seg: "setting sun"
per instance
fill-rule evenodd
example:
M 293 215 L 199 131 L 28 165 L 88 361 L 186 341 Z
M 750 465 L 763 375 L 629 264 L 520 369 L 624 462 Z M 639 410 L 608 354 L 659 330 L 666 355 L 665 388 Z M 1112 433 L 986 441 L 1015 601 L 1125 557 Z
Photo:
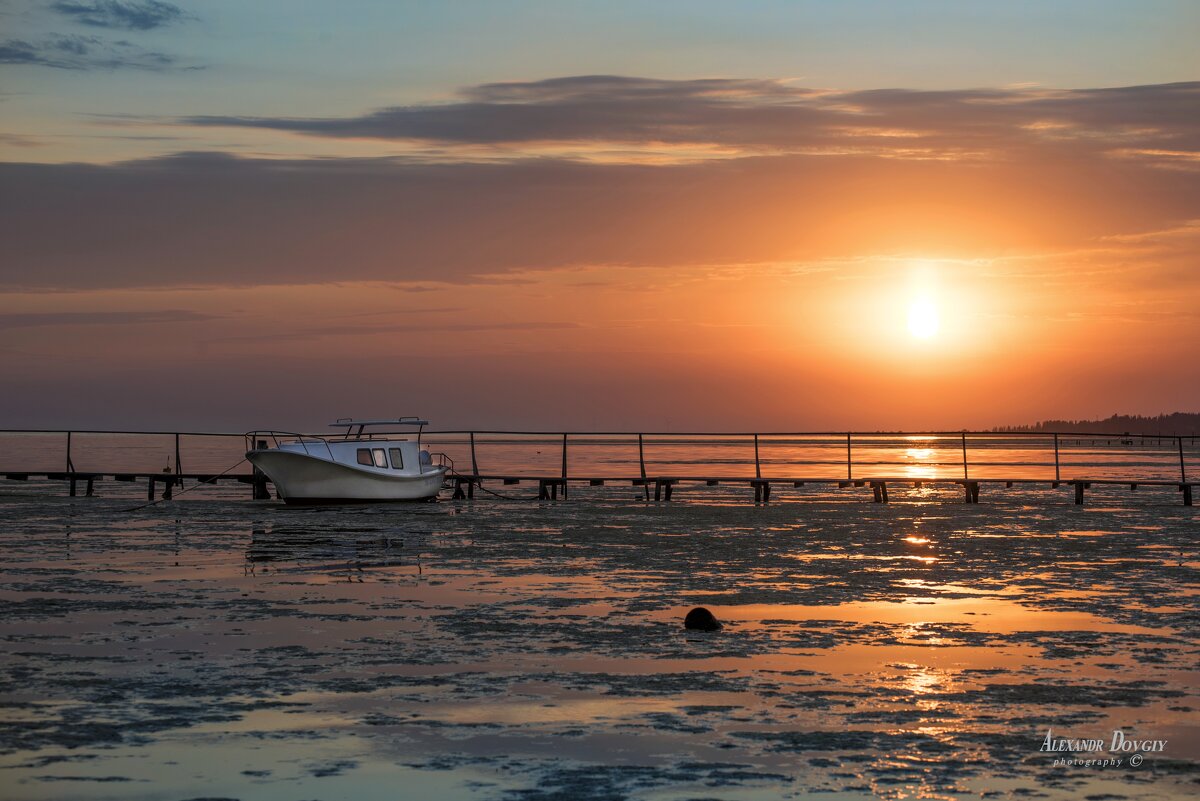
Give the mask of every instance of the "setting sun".
M 914 301 L 909 309 L 908 318 L 908 329 L 913 336 L 919 339 L 928 339 L 932 337 L 938 332 L 940 324 L 938 312 L 934 304 L 927 298 L 921 298 Z

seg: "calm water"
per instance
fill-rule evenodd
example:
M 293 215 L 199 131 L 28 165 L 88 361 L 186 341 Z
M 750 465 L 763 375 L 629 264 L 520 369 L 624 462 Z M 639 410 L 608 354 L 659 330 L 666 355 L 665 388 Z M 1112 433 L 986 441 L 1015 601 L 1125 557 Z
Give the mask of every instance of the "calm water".
M 570 502 L 535 502 L 529 485 L 493 488 L 510 497 L 406 506 L 299 510 L 246 499 L 246 486 L 207 487 L 132 513 L 145 486 L 102 483 L 96 498 L 65 498 L 61 482 L 0 483 L 2 690 L 0 796 L 15 799 L 601 799 L 771 799 L 820 793 L 827 798 L 1194 798 L 1200 777 L 1198 509 L 1181 506 L 1173 489 L 1094 490 L 1081 508 L 1063 491 L 995 489 L 969 507 L 951 490 L 896 488 L 889 505 L 873 505 L 863 490 L 780 490 L 769 506 L 749 504 L 747 487 L 685 488 L 672 504 L 646 504 L 634 487 L 572 488 Z M 1139 766 L 1054 765 L 1057 755 L 1038 751 L 1046 736 L 1110 740 L 1116 727 L 1137 738 L 1167 740 Z M 185 470 L 222 469 L 241 455 L 235 448 L 185 451 Z M 720 633 L 687 633 L 680 621 L 693 605 L 708 605 L 727 625 Z M 741 444 L 729 444 L 724 471 L 754 466 Z M 479 449 L 497 462 L 544 442 Z M 1167 456 L 1121 451 L 1124 458 L 1170 470 Z M 931 470 L 950 444 L 937 443 L 915 463 Z M 624 471 L 579 447 L 611 476 Z M 673 459 L 695 452 L 656 442 Z M 126 459 L 147 459 L 145 448 L 128 448 Z

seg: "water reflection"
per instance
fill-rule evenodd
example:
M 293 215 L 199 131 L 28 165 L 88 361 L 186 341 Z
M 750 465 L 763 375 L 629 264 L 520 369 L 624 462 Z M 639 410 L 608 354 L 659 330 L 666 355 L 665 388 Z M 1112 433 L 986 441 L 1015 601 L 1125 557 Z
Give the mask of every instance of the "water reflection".
M 246 576 L 273 572 L 328 572 L 345 576 L 346 580 L 361 581 L 364 570 L 410 566 L 418 575 L 422 572 L 420 548 L 424 538 L 410 534 L 402 536 L 375 533 L 372 529 L 332 532 L 291 527 L 253 528 L 244 555 Z
M 77 506 L 13 505 L 0 530 L 8 605 L 0 633 L 13 646 L 0 677 L 21 693 L 8 713 L 24 733 L 0 766 L 21 797 L 107 799 L 120 779 L 121 798 L 157 798 L 189 776 L 188 797 L 287 797 L 302 782 L 321 798 L 393 798 L 398 784 L 415 797 L 472 800 L 485 797 L 781 797 L 809 792 L 827 797 L 940 798 L 975 796 L 1074 798 L 1109 794 L 1144 799 L 1171 797 L 1193 758 L 1187 733 L 1168 733 L 1174 762 L 1135 773 L 1066 774 L 1052 787 L 1036 750 L 1047 725 L 1080 735 L 1137 721 L 1146 736 L 1194 719 L 1195 517 L 1183 508 L 1088 509 L 1086 525 L 1072 506 L 1030 508 L 1018 488 L 980 509 L 853 505 L 815 492 L 801 508 L 714 503 L 661 509 L 628 504 L 500 504 L 274 512 L 238 504 L 181 504 L 114 521 Z M 714 637 L 685 634 L 681 615 L 694 604 L 711 608 L 727 627 Z M 75 559 L 60 555 L 68 522 Z
M 916 444 L 905 449 L 904 454 L 904 475 L 916 479 L 929 479 L 937 476 L 936 464 L 934 464 L 935 450 L 927 445 L 921 444 Z M 906 437 L 906 440 L 916 442 L 933 440 L 933 437 Z

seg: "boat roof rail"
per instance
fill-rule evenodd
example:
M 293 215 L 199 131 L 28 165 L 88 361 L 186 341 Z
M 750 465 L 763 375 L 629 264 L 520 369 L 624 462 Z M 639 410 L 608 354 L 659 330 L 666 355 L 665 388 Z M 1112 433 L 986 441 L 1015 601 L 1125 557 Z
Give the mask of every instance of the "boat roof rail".
M 429 421 L 412 416 L 395 419 L 359 420 L 348 418 L 340 418 L 335 422 L 328 425 L 331 427 L 348 427 L 374 425 L 411 425 L 422 426 L 429 425 Z

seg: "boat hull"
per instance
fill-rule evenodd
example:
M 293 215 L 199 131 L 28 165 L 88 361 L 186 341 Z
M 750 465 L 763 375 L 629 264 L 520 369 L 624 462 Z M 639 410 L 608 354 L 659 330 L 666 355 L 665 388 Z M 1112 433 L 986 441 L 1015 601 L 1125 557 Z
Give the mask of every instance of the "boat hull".
M 446 469 L 441 467 L 416 475 L 389 475 L 362 469 L 309 455 L 270 449 L 247 452 L 247 459 L 273 482 L 281 498 L 288 504 L 299 505 L 428 501 L 434 499 L 442 488 Z

